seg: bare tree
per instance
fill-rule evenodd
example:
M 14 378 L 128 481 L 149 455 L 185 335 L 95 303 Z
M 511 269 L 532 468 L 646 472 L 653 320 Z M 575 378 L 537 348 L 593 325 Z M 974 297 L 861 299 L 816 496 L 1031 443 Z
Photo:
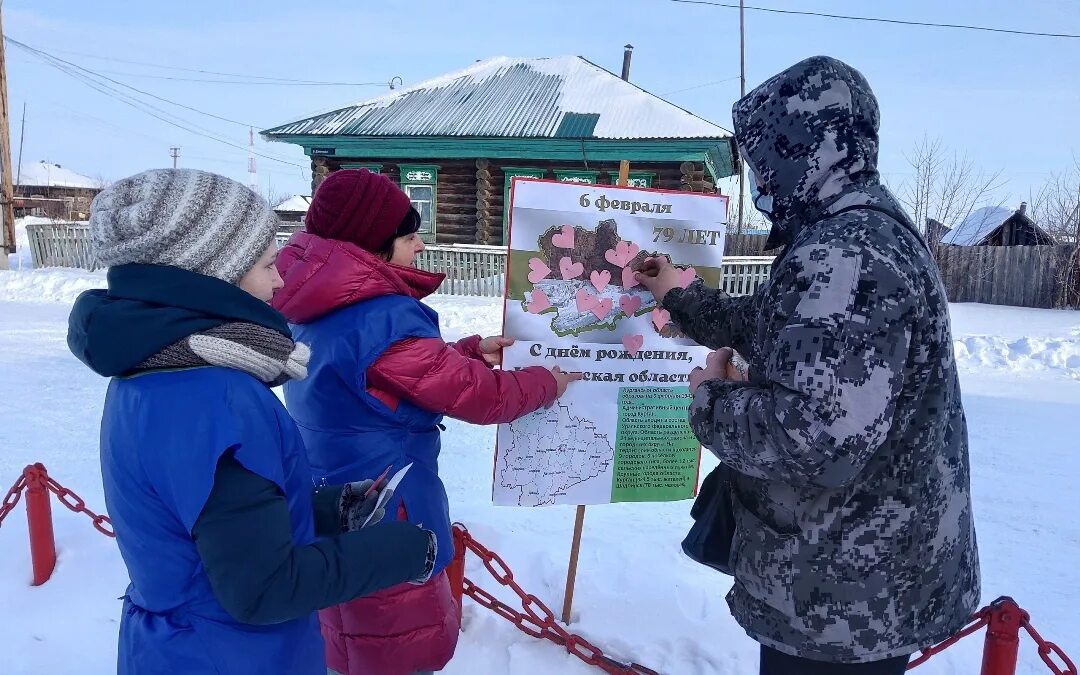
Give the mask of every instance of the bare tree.
M 1077 243 L 1080 236 L 1080 159 L 1077 159 L 1073 168 L 1062 173 L 1053 174 L 1041 188 L 1028 199 L 1032 219 L 1059 243 Z
M 267 189 L 267 201 L 272 208 L 275 208 L 291 198 L 293 195 L 290 193 L 283 193 L 272 186 Z
M 964 221 L 979 206 L 986 205 L 994 193 L 1003 187 L 1002 170 L 989 173 L 978 170 L 972 160 L 966 156 L 946 149 L 940 139 L 930 139 L 924 136 L 906 158 L 913 171 L 912 177 L 900 185 L 897 196 L 909 209 L 916 223 L 925 233 L 928 220 L 932 219 L 950 227 L 955 227 Z M 938 241 L 929 241 L 933 247 Z
M 1080 307 L 1080 159 L 1076 159 L 1072 168 L 1062 173 L 1052 175 L 1043 187 L 1029 199 L 1031 217 L 1039 226 L 1053 237 L 1058 246 L 1053 249 L 1059 280 L 1059 292 L 1058 305 L 1065 307 Z

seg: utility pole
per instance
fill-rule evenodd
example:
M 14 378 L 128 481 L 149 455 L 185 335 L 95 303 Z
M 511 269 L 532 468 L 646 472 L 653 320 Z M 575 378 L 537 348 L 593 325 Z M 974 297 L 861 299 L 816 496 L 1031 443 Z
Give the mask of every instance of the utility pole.
M 176 169 L 178 165 L 178 160 L 180 153 L 180 147 L 170 147 L 170 155 L 172 159 L 173 164 L 173 168 Z
M 249 127 L 249 153 L 248 162 L 249 184 L 251 190 L 257 194 L 258 190 L 257 168 L 256 163 L 255 153 L 254 134 L 253 127 Z
M 15 252 L 12 170 L 11 163 L 8 95 L 7 86 L 6 61 L 3 38 L 2 11 L 2 0 L 0 0 L 0 147 L 0 195 L 0 231 L 0 269 L 8 269 L 8 255 Z
M 745 54 L 745 4 L 744 0 L 740 0 L 740 12 L 739 16 L 740 34 L 740 98 L 745 97 L 746 93 Z M 737 234 L 742 235 L 744 226 L 745 188 L 745 178 L 747 167 L 742 166 L 742 162 L 740 160 L 740 171 L 738 183 L 739 196 L 738 205 L 738 225 Z
M 25 135 L 25 127 L 27 103 L 24 101 L 21 125 L 18 161 L 16 169 L 16 185 L 21 185 L 21 169 L 23 157 L 23 150 Z

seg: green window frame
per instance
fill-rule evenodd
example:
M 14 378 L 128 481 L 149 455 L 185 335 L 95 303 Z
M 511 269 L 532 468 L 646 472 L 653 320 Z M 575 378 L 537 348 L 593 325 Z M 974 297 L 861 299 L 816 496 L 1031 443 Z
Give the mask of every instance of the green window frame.
M 555 170 L 554 172 L 557 180 L 561 182 L 570 182 L 588 184 L 596 184 L 599 171 L 579 170 Z
M 654 187 L 656 173 L 652 172 L 632 171 L 628 175 L 628 185 L 631 187 L 650 188 Z
M 382 172 L 383 165 L 379 163 L 343 162 L 345 163 L 340 164 L 340 168 L 345 169 L 368 169 L 370 172 L 378 174 Z
M 414 207 L 420 213 L 421 219 L 420 238 L 427 243 L 434 243 L 436 239 L 437 229 L 436 213 L 437 209 L 437 187 L 439 166 L 435 165 L 407 165 L 403 164 L 398 166 L 400 171 L 399 183 L 402 189 L 409 197 Z
M 517 177 L 536 178 L 543 178 L 547 170 L 527 167 L 501 167 L 504 175 L 503 215 L 502 234 L 504 245 L 508 240 L 508 230 L 510 214 L 510 192 L 513 178 Z

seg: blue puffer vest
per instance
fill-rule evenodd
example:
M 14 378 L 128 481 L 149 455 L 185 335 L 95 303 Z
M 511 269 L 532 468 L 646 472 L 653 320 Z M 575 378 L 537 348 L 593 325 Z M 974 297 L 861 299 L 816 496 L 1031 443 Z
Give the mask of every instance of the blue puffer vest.
M 435 532 L 438 539 L 437 575 L 454 556 L 447 494 L 438 474 L 441 415 L 424 410 L 402 399 L 394 411 L 367 392 L 366 371 L 390 345 L 408 338 L 440 338 L 437 313 L 416 299 L 402 295 L 385 295 L 340 308 L 310 323 L 292 326 L 296 339 L 312 347 L 307 379 L 287 383 L 284 388 L 287 406 L 302 434 L 315 480 L 333 484 L 375 478 L 391 466 L 391 475 L 406 465 L 413 464 L 387 508 L 388 514 L 397 514 L 402 505 L 409 521 Z
M 112 381 L 106 399 L 101 430 L 101 461 L 106 503 L 131 580 L 126 596 L 120 628 L 118 671 L 121 675 L 214 674 L 325 675 L 324 651 L 315 614 L 270 626 L 243 625 L 234 620 L 216 600 L 191 534 L 213 486 L 216 467 L 221 455 L 230 449 L 247 469 L 277 484 L 287 500 L 295 545 L 307 545 L 315 539 L 311 497 L 312 483 L 301 439 L 283 406 L 270 389 L 249 374 L 224 368 L 201 368 L 192 370 L 156 373 Z

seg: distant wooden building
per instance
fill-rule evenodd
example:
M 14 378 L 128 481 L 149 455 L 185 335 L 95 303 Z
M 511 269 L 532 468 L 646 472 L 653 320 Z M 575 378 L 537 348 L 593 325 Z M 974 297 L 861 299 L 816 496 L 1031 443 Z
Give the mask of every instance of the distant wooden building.
M 1027 203 L 1022 203 L 1019 209 L 1014 211 L 1003 207 L 986 207 L 975 210 L 960 224 L 943 235 L 940 240 L 941 244 L 959 246 L 1031 246 L 1054 245 L 1054 239 L 1027 216 Z
M 342 168 L 367 168 L 393 178 L 410 196 L 422 219 L 421 236 L 428 242 L 504 245 L 509 187 L 514 177 L 539 177 L 590 184 L 616 183 L 620 159 L 631 162 L 630 183 L 636 186 L 715 193 L 716 181 L 736 173 L 730 132 L 648 92 L 580 57 L 513 59 L 502 57 L 479 61 L 468 68 L 361 103 L 263 131 L 267 139 L 300 145 L 311 159 L 313 193 L 325 175 Z
M 57 165 L 43 161 L 22 166 L 17 175 L 14 190 L 14 211 L 16 217 L 35 216 L 66 220 L 80 221 L 88 218 L 90 205 L 93 199 L 103 188 L 101 182 Z
M 311 196 L 297 195 L 288 199 L 273 207 L 274 211 L 282 222 L 293 224 L 302 224 L 311 201 Z

